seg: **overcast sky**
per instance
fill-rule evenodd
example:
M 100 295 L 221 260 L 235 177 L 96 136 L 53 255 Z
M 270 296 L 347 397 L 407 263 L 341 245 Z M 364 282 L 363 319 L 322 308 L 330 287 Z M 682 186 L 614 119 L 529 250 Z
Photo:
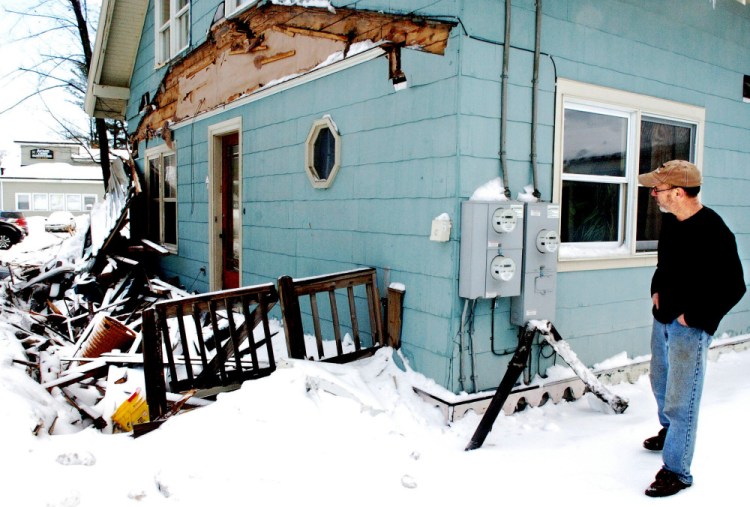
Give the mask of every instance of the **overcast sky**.
M 88 118 L 78 106 L 68 103 L 69 95 L 59 91 L 46 93 L 44 102 L 37 97 L 28 100 L 9 111 L 5 111 L 38 88 L 38 78 L 31 73 L 20 72 L 19 68 L 33 67 L 47 54 L 51 53 L 50 45 L 54 44 L 56 49 L 64 47 L 59 38 L 52 38 L 48 35 L 43 38 L 27 38 L 30 33 L 38 33 L 43 26 L 43 22 L 39 17 L 19 16 L 9 11 L 19 11 L 26 12 L 38 5 L 40 10 L 45 8 L 43 0 L 0 0 L 0 91 L 0 151 L 6 151 L 5 166 L 10 166 L 18 154 L 14 141 L 21 140 L 47 141 L 62 139 L 56 132 L 58 126 L 47 110 L 47 105 L 58 116 L 85 126 Z M 91 34 L 92 40 L 96 34 Z M 53 3 L 60 4 L 59 0 Z

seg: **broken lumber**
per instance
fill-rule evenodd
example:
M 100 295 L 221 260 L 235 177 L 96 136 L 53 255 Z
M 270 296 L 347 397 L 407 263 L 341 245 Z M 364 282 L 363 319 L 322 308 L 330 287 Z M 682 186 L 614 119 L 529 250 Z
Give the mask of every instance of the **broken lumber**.
M 591 391 L 595 395 L 604 402 L 617 414 L 623 413 L 628 407 L 629 403 L 627 399 L 622 398 L 611 392 L 601 383 L 594 373 L 583 364 L 578 358 L 574 351 L 570 347 L 568 343 L 564 341 L 552 324 L 548 321 L 541 321 L 537 322 L 531 321 L 541 335 L 553 348 L 573 370 L 581 379 Z

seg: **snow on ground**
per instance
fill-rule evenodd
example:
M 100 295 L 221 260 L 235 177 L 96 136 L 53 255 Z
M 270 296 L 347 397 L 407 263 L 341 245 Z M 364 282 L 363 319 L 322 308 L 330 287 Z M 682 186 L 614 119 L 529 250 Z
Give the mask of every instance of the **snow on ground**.
M 641 449 L 641 441 L 658 430 L 654 403 L 645 375 L 634 384 L 619 384 L 610 388 L 631 402 L 625 414 L 613 415 L 590 393 L 577 401 L 532 408 L 508 417 L 501 413 L 481 449 L 464 451 L 481 417 L 472 413 L 452 423 L 413 392 L 413 385 L 441 394 L 431 381 L 409 369 L 392 349 L 383 349 L 374 357 L 344 366 L 283 359 L 272 376 L 247 382 L 236 392 L 220 394 L 216 403 L 174 416 L 158 429 L 136 439 L 126 433 L 107 435 L 92 428 L 74 432 L 72 409 L 43 390 L 12 358 L 21 358 L 22 350 L 9 327 L 0 328 L 0 431 L 4 466 L 0 506 L 139 506 L 248 504 L 338 506 L 493 504 L 568 505 L 653 505 L 642 493 L 660 466 L 660 455 Z M 750 442 L 741 428 L 750 415 L 749 352 L 727 352 L 709 364 L 694 470 L 695 486 L 662 503 L 744 505 L 746 491 L 742 488 Z M 40 420 L 57 416 L 56 435 L 31 435 Z

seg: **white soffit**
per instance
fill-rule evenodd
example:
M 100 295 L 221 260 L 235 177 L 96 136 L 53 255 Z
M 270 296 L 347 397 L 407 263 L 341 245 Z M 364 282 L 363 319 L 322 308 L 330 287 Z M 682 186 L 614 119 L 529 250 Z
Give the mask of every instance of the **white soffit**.
M 85 101 L 85 110 L 89 116 L 124 119 L 130 92 L 129 86 L 140 41 L 141 34 L 148 7 L 148 0 L 103 0 L 102 4 Z

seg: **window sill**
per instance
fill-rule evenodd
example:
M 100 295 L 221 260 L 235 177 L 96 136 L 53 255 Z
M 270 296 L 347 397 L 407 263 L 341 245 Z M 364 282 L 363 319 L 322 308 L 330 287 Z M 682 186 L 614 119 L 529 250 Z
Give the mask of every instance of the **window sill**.
M 614 269 L 622 269 L 642 267 L 656 267 L 657 259 L 656 253 L 651 254 L 643 254 L 636 256 L 621 256 L 586 258 L 559 258 L 557 272 L 567 272 L 597 270 Z

